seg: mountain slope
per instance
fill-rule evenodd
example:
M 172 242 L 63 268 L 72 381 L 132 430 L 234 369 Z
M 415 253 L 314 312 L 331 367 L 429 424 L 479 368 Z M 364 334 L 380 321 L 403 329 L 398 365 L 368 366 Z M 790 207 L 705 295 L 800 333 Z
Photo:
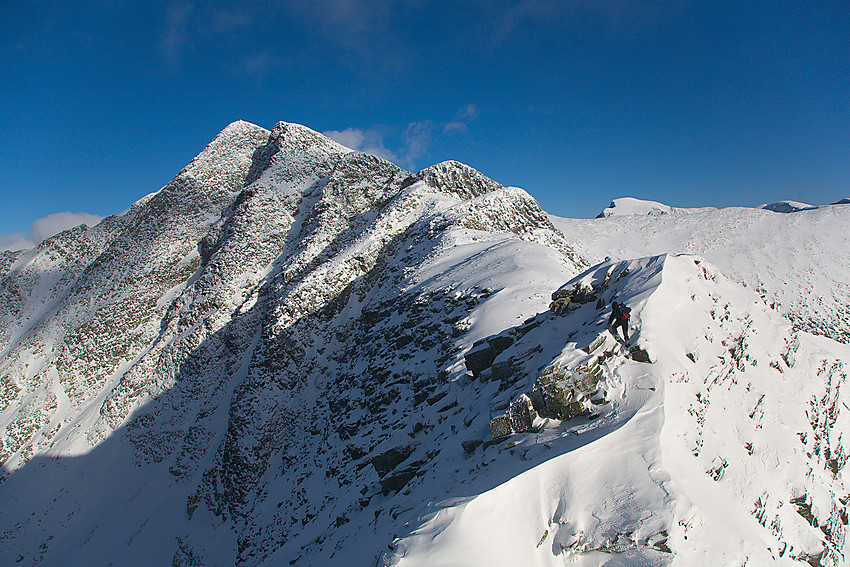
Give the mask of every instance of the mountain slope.
M 138 564 L 207 565 L 579 564 L 797 564 L 845 565 L 846 486 L 843 480 L 847 346 L 800 330 L 700 257 L 663 255 L 598 263 L 587 235 L 625 221 L 612 217 L 566 239 L 531 196 L 451 160 L 411 174 L 379 158 L 352 151 L 303 126 L 281 122 L 270 131 L 240 121 L 229 126 L 167 186 L 93 228 L 68 230 L 28 252 L 2 255 L 0 294 L 15 310 L 0 326 L 0 448 L 0 562 L 28 565 Z M 609 303 L 616 297 L 633 307 L 634 343 L 626 349 L 605 327 Z M 834 233 L 838 216 L 814 225 L 800 216 L 799 230 L 820 237 Z M 831 304 L 800 303 L 812 321 L 831 322 Z M 673 210 L 643 219 L 652 222 L 679 214 Z M 791 279 L 803 274 L 799 255 Z M 814 240 L 814 254 L 829 254 Z
M 338 437 L 336 386 L 349 404 L 364 404 L 362 388 L 375 390 L 374 377 L 435 385 L 442 368 L 433 361 L 459 348 L 440 336 L 420 340 L 416 326 L 452 335 L 454 326 L 478 302 L 496 291 L 474 288 L 420 292 L 411 270 L 447 247 L 462 246 L 453 235 L 459 230 L 477 244 L 464 247 L 479 262 L 505 246 L 520 256 L 541 257 L 559 275 L 549 288 L 578 270 L 569 248 L 533 199 L 519 189 L 507 189 L 463 165 L 448 161 L 413 177 L 384 160 L 351 151 L 302 126 L 280 123 L 271 133 L 241 122 L 229 127 L 165 188 L 135 205 L 116 221 L 121 227 L 82 271 L 64 276 L 71 283 L 58 302 L 40 292 L 41 280 L 30 286 L 28 308 L 40 314 L 40 324 L 27 328 L 25 340 L 10 341 L 3 360 L 6 409 L 2 415 L 6 496 L 23 516 L 10 515 L 3 535 L 18 543 L 3 547 L 33 562 L 81 560 L 90 553 L 135 554 L 139 561 L 189 561 L 222 522 L 235 539 L 222 564 L 253 563 L 286 543 L 297 545 L 288 519 L 303 512 L 301 533 L 329 530 L 330 523 L 313 508 L 332 513 L 317 495 L 304 505 L 292 500 L 271 520 L 264 515 L 267 502 L 257 496 L 270 484 L 291 482 L 298 469 L 313 475 L 318 465 L 340 468 L 352 459 L 343 444 L 324 448 L 303 432 L 315 430 L 314 415 L 324 415 L 323 438 Z M 38 487 L 54 485 L 67 465 L 79 471 L 79 488 L 44 504 Z M 138 490 L 113 481 L 113 472 L 95 465 L 101 458 L 124 463 L 116 470 L 138 479 L 149 499 L 135 500 Z M 89 510 L 88 499 L 105 503 L 87 514 L 88 535 L 59 530 L 50 518 L 65 522 Z M 395 305 L 411 339 L 400 338 L 397 325 L 387 325 L 377 352 L 378 327 L 388 305 Z M 312 456 L 293 463 L 282 479 L 274 475 L 285 447 Z M 424 300 L 445 304 L 442 320 L 422 317 Z M 530 302 L 545 305 L 547 292 L 535 287 L 514 309 Z M 18 259 L 3 284 L 18 281 L 26 265 Z M 395 362 L 401 347 L 417 356 L 418 365 Z M 377 431 L 399 427 L 394 416 L 382 415 Z M 27 465 L 34 455 L 45 455 L 49 464 Z M 32 253 L 37 260 L 51 253 L 44 244 Z M 159 536 L 180 545 L 150 546 Z M 123 502 L 119 518 L 105 504 Z M 68 465 L 67 455 L 80 455 Z
M 724 274 L 758 292 L 768 304 L 793 321 L 796 327 L 846 343 L 850 342 L 850 314 L 846 308 L 850 303 L 850 238 L 844 227 L 850 226 L 850 207 L 843 205 L 829 205 L 790 213 L 777 213 L 770 210 L 750 208 L 700 209 L 670 209 L 668 213 L 649 216 L 629 214 L 589 220 L 551 218 L 578 252 L 594 263 L 607 257 L 623 258 L 666 253 L 690 253 L 702 256 L 717 266 Z
M 845 400 L 847 346 L 794 332 L 753 293 L 730 282 L 703 260 L 694 256 L 664 257 L 601 264 L 567 285 L 589 288 L 607 303 L 614 296 L 631 306 L 639 345 L 650 353 L 652 364 L 630 361 L 603 325 L 606 314 L 589 301 L 561 318 L 541 314 L 545 324 L 573 330 L 577 342 L 570 341 L 551 363 L 578 370 L 594 356 L 601 357 L 603 403 L 594 407 L 590 417 L 561 422 L 543 421 L 541 431 L 518 435 L 485 450 L 482 464 L 540 459 L 544 462 L 488 490 L 446 503 L 400 543 L 388 565 L 463 565 L 473 556 L 480 564 L 601 565 L 615 559 L 625 565 L 766 564 L 845 564 L 846 486 L 839 472 L 846 457 L 840 439 L 850 414 L 838 399 Z M 811 420 L 823 403 L 832 407 L 828 434 Z M 588 329 L 605 337 L 591 354 L 580 349 Z M 502 357 L 542 344 L 540 336 L 509 348 Z

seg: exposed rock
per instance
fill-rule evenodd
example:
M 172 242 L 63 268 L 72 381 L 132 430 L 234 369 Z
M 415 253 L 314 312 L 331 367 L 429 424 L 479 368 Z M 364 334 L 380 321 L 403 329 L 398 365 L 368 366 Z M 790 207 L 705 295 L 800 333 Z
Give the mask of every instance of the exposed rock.
M 511 404 L 509 413 L 512 431 L 517 432 L 527 432 L 533 430 L 533 422 L 537 414 L 533 407 L 531 400 L 527 395 L 523 394 L 520 398 L 516 400 Z
M 597 350 L 601 346 L 605 343 L 605 334 L 598 336 L 591 341 L 590 344 L 585 347 L 579 347 L 587 353 L 590 354 Z
M 563 287 L 553 292 L 549 309 L 557 315 L 562 316 L 575 309 L 578 305 L 582 305 L 593 302 L 597 302 L 596 306 L 598 310 L 604 307 L 604 303 L 601 297 L 601 293 L 609 288 L 610 275 L 604 281 L 591 287 L 586 286 L 579 282 L 569 287 Z
M 491 419 L 490 424 L 491 433 L 494 438 L 502 437 L 514 433 L 520 433 L 534 431 L 534 421 L 537 416 L 537 414 L 531 400 L 527 395 L 523 394 L 511 403 L 505 414 L 497 416 Z
M 534 408 L 540 416 L 566 420 L 589 413 L 592 406 L 590 398 L 599 391 L 602 369 L 598 362 L 572 369 L 564 368 L 557 364 L 545 368 L 529 395 Z
M 380 482 L 382 494 L 386 496 L 394 492 L 397 492 L 403 489 L 417 474 L 420 467 L 416 466 L 411 466 L 400 470 L 384 478 L 382 478 Z
M 496 336 L 474 344 L 472 351 L 465 356 L 465 363 L 467 368 L 476 378 L 480 376 L 484 370 L 490 367 L 493 363 L 497 356 L 513 344 L 514 340 L 512 336 Z M 476 346 L 481 347 L 476 349 Z
M 498 438 L 510 435 L 513 431 L 511 425 L 511 421 L 509 415 L 501 415 L 490 420 L 490 430 L 493 437 Z
M 651 362 L 649 355 L 647 351 L 636 345 L 630 348 L 630 355 L 631 359 L 638 362 L 649 363 Z
M 379 477 L 384 477 L 406 459 L 414 452 L 416 445 L 403 445 L 405 446 L 395 447 L 384 452 L 372 458 L 371 462 Z
M 479 172 L 459 162 L 450 160 L 431 166 L 408 178 L 403 182 L 402 186 L 406 187 L 423 180 L 428 186 L 463 199 L 470 199 L 498 189 L 502 189 L 502 185 L 488 178 Z

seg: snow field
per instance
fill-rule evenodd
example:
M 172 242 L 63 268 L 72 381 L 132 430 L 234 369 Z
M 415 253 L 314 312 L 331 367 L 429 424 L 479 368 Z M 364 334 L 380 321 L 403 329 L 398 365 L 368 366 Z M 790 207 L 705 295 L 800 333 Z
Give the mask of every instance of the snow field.
M 601 219 L 577 220 L 549 218 L 522 189 L 504 188 L 462 164 L 445 162 L 412 176 L 384 161 L 348 150 L 306 128 L 281 122 L 272 133 L 240 121 L 230 126 L 168 186 L 92 229 L 62 233 L 36 250 L 18 254 L 0 291 L 10 310 L 0 316 L 0 377 L 6 404 L 0 416 L 6 460 L 0 479 L 0 563 L 31 565 L 343 565 L 608 565 L 848 565 L 844 432 L 850 431 L 850 403 L 845 387 L 850 348 L 826 337 L 850 342 L 850 239 L 846 236 L 850 207 L 830 206 L 803 210 L 792 201 L 760 209 L 680 209 L 636 199 L 617 199 Z M 530 430 L 493 440 L 489 419 L 501 416 L 547 372 L 576 385 L 592 366 L 595 393 L 581 402 L 590 413 L 566 420 L 536 417 Z M 628 348 L 605 325 L 614 298 L 632 307 Z M 591 291 L 560 317 L 548 309 L 552 291 L 577 285 Z M 498 343 L 492 363 L 473 371 L 470 359 Z M 630 346 L 646 350 L 652 363 L 642 363 Z
M 783 362 L 783 347 L 792 341 L 791 325 L 767 308 L 756 294 L 730 281 L 700 257 L 670 255 L 603 264 L 570 282 L 597 283 L 628 270 L 626 277 L 602 294 L 607 305 L 614 296 L 631 307 L 637 343 L 651 354 L 652 364 L 639 364 L 622 357 L 622 350 L 606 363 L 606 381 L 614 399 L 596 421 L 583 426 L 568 422 L 546 422 L 540 434 L 517 434 L 511 441 L 518 451 L 542 442 L 553 448 L 553 456 L 485 493 L 446 505 L 400 541 L 390 564 L 405 566 L 430 565 L 582 565 L 673 565 L 798 564 L 800 558 L 819 555 L 824 549 L 823 533 L 811 526 L 790 502 L 806 494 L 823 508 L 842 487 L 813 471 L 797 433 L 809 428 L 805 402 L 823 385 L 811 379 L 811 367 L 798 361 L 796 370 Z M 558 357 L 562 361 L 583 359 L 569 343 Z M 603 348 L 619 347 L 609 335 Z

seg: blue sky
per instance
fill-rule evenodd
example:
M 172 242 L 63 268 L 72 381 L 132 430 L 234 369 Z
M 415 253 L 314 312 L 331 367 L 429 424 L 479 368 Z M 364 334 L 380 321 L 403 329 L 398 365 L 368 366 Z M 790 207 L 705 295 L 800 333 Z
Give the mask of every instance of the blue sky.
M 241 118 L 270 129 L 278 121 L 298 122 L 382 155 L 413 171 L 450 158 L 465 162 L 503 184 L 524 187 L 550 212 L 567 217 L 593 217 L 615 197 L 632 196 L 679 206 L 754 206 L 787 198 L 822 205 L 850 195 L 850 2 L 786 1 L 499 0 L 402 0 L 162 1 L 98 0 L 71 2 L 0 0 L 0 199 L 0 238 L 30 239 L 33 222 L 58 213 L 114 214 L 164 185 L 226 125 Z

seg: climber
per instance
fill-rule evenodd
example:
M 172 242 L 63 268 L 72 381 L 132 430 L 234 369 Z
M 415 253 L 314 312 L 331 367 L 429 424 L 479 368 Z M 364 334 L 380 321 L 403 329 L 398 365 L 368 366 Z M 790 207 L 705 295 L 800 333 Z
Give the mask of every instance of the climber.
M 619 326 L 622 330 L 625 343 L 628 344 L 628 325 L 630 314 L 630 308 L 621 303 L 614 301 L 612 304 L 612 311 L 608 321 L 608 324 L 611 329 L 612 334 L 617 335 L 616 331 Z

